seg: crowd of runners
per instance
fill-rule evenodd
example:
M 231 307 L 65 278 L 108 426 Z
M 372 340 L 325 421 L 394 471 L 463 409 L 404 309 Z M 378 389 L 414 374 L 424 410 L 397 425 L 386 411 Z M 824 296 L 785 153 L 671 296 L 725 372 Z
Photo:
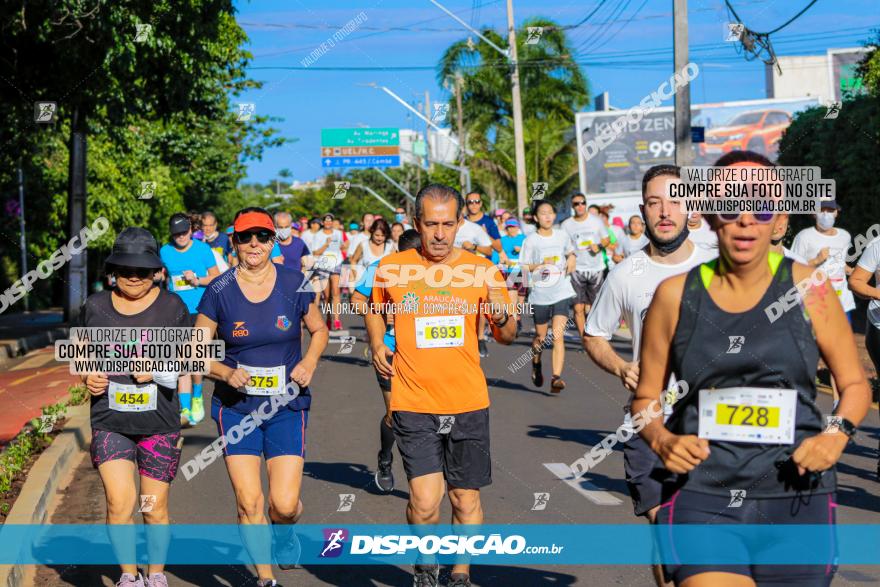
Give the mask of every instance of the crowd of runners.
M 484 210 L 484 197 L 433 183 L 418 192 L 411 220 L 401 207 L 388 219 L 373 213 L 347 224 L 330 213 L 307 219 L 251 207 L 239 211 L 226 231 L 214 213 L 174 214 L 163 246 L 146 230 L 134 227 L 120 231 L 105 266 L 111 287 L 90 296 L 81 314 L 83 326 L 201 327 L 225 343 L 225 359 L 209 368 L 214 385 L 209 410 L 220 437 L 236 426 L 250 430 L 236 442 L 224 443 L 223 453 L 242 525 L 271 524 L 270 540 L 280 561 L 295 558 L 295 525 L 305 509 L 300 499 L 311 396 L 309 387 L 332 333 L 342 329 L 343 296 L 362 318 L 379 389 L 376 487 L 387 494 L 396 487 L 391 468 L 395 444 L 407 476 L 409 496 L 404 519 L 411 525 L 439 524 L 441 503 L 448 495 L 454 525 L 483 523 L 480 489 L 492 483 L 489 388 L 479 361 L 489 353 L 488 339 L 508 345 L 519 336 L 531 339 L 531 383 L 541 389 L 545 384 L 543 350 L 550 348 L 549 391 L 556 394 L 582 391 L 564 380 L 566 332 L 574 331 L 587 353 L 567 360 L 589 360 L 618 378 L 631 397 L 624 414 L 624 472 L 635 514 L 654 524 L 834 524 L 836 479 L 833 467 L 869 410 L 871 394 L 852 331 L 853 292 L 870 300 L 866 344 L 875 366 L 880 357 L 880 290 L 868 284 L 880 271 L 880 239 L 870 242 L 853 268 L 844 262 L 853 239 L 834 223 L 841 210 L 835 201 L 824 202 L 813 226 L 797 234 L 790 251 L 781 244 L 789 231 L 787 216 L 760 213 L 696 216 L 668 198 L 670 184 L 680 181 L 678 167 L 666 165 L 650 168 L 643 177 L 641 214 L 624 219 L 576 194 L 563 203 L 536 199 L 523 214 Z M 157 372 L 82 376 L 91 395 L 92 459 L 106 490 L 108 524 L 131 524 L 138 493 L 158 496 L 144 522 L 168 524 L 167 496 L 179 462 L 181 428 L 199 423 L 206 416 L 201 375 Z M 829 585 L 835 570 L 832 559 L 825 565 L 657 565 L 653 572 L 658 585 Z M 133 564 L 123 566 L 118 587 L 161 587 L 168 584 L 161 565 L 150 565 L 143 577 Z M 833 413 L 825 416 L 816 403 L 819 359 L 830 369 L 835 392 Z M 764 156 L 741 150 L 722 157 L 715 166 L 773 166 Z M 413 568 L 414 587 L 437 586 L 440 566 L 427 558 Z M 766 308 L 796 290 L 798 309 L 769 317 Z M 610 342 L 622 327 L 630 331 L 632 355 L 621 356 Z M 454 565 L 448 586 L 470 586 L 468 564 Z M 736 509 L 727 508 L 732 489 L 748 489 L 749 501 Z M 259 585 L 276 585 L 271 564 L 258 564 Z M 268 471 L 268 497 L 260 483 L 263 459 Z M 142 397 L 134 404 L 124 399 L 132 389 Z

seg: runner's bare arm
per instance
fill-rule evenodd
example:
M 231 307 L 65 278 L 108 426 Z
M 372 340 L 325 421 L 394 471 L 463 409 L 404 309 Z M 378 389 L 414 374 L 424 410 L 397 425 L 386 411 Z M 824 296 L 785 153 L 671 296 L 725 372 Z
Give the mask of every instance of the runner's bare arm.
M 351 295 L 351 302 L 353 309 L 358 315 L 365 316 L 367 315 L 369 301 L 366 296 L 356 291 Z
M 615 352 L 610 342 L 603 337 L 584 334 L 583 339 L 583 347 L 592 360 L 603 370 L 620 378 L 627 389 L 634 393 L 639 381 L 639 361 L 628 362 Z
M 491 255 L 493 248 L 491 245 L 483 246 L 475 245 L 476 250 L 481 253 L 488 256 Z
M 374 307 L 371 304 L 365 316 L 365 321 L 371 347 L 373 366 L 382 377 L 388 379 L 394 374 L 388 358 L 394 355 L 389 348 L 384 344 L 385 322 L 382 314 L 376 312 Z
M 710 455 L 708 441 L 693 435 L 676 435 L 664 427 L 660 397 L 666 387 L 671 370 L 670 355 L 673 338 L 679 317 L 679 309 L 687 273 L 667 279 L 656 290 L 644 322 L 640 354 L 641 375 L 631 410 L 632 415 L 642 412 L 647 415 L 641 420 L 647 423 L 640 433 L 654 452 L 658 454 L 669 471 L 682 474 L 692 470 Z
M 363 243 L 357 247 L 353 253 L 350 258 L 350 265 L 356 265 L 359 261 L 362 255 L 362 249 Z
M 242 386 L 249 380 L 249 375 L 243 369 L 234 369 L 226 365 L 219 361 L 210 361 L 208 376 L 212 378 L 227 382 L 231 386 L 237 388 Z M 205 339 L 209 340 L 214 338 L 217 328 L 217 323 L 201 313 L 196 318 L 195 328 L 205 328 L 209 330 Z
M 308 348 L 304 356 L 294 368 L 291 374 L 291 379 L 303 387 L 309 385 L 321 355 L 327 347 L 329 339 L 329 332 L 323 317 L 315 304 L 309 304 L 307 313 L 303 317 L 304 324 L 311 334 Z
M 870 406 L 871 392 L 864 370 L 860 362 L 851 328 L 835 291 L 826 279 L 817 285 L 812 285 L 805 291 L 804 304 L 811 321 L 821 356 L 828 366 L 839 390 L 840 398 L 835 414 L 847 419 L 857 426 L 865 417 Z M 806 471 L 822 471 L 831 467 L 840 457 L 849 439 L 841 432 L 829 434 L 822 433 L 804 440 L 792 456 L 802 475 Z M 794 263 L 793 277 L 796 284 L 812 278 L 810 267 Z
M 576 268 L 576 256 L 574 253 L 570 253 L 567 258 L 566 263 L 566 274 L 570 275 L 574 273 Z
M 210 284 L 218 275 L 219 277 L 220 272 L 217 266 L 213 266 L 207 270 L 207 276 L 198 278 L 198 286 L 206 286 Z
M 873 277 L 872 273 L 862 268 L 857 266 L 849 278 L 849 287 L 853 292 L 861 297 L 868 299 L 880 299 L 880 288 L 869 286 L 869 280 Z
M 504 310 L 487 314 L 492 328 L 493 337 L 497 342 L 507 345 L 511 344 L 516 337 L 516 325 L 517 321 L 512 317 L 513 312 L 507 310 L 510 306 L 510 301 L 506 287 L 490 287 L 488 289 L 488 302 L 491 307 Z M 503 326 L 496 326 L 496 322 L 504 322 Z

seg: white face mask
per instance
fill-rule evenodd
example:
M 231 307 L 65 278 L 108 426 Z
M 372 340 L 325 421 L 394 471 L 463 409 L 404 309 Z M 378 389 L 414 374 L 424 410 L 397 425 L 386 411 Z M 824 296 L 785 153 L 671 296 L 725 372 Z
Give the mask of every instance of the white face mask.
M 820 212 L 817 216 L 817 224 L 819 228 L 823 230 L 827 230 L 833 227 L 835 222 L 835 214 L 828 212 Z
M 276 231 L 277 237 L 282 240 L 285 240 L 290 237 L 291 233 L 291 227 L 285 228 L 278 228 Z

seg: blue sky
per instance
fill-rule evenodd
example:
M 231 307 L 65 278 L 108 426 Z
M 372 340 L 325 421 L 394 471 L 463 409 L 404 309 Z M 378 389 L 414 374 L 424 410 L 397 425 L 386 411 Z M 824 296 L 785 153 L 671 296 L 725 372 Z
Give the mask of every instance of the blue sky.
M 251 77 L 266 83 L 262 89 L 249 92 L 234 101 L 255 103 L 257 113 L 280 117 L 273 125 L 298 142 L 267 152 L 262 161 L 249 162 L 247 181 L 265 181 L 275 178 L 279 169 L 290 168 L 295 180 L 312 180 L 323 176 L 320 160 L 320 129 L 364 126 L 424 129 L 402 106 L 380 91 L 356 85 L 372 82 L 385 85 L 410 102 L 423 101 L 426 89 L 432 102 L 449 99 L 445 90 L 436 83 L 436 66 L 446 47 L 470 34 L 427 0 L 236 0 L 237 19 L 250 37 Z M 672 0 L 514 0 L 516 24 L 541 15 L 564 25 L 576 24 L 599 7 L 587 24 L 568 31 L 570 42 L 590 83 L 591 96 L 607 90 L 615 107 L 629 107 L 649 93 L 672 72 Z M 701 66 L 701 76 L 691 87 L 693 103 L 765 98 L 764 65 L 760 62 L 746 62 L 723 37 L 728 15 L 723 0 L 691 0 L 688 4 L 691 59 Z M 822 54 L 829 48 L 858 46 L 870 37 L 870 29 L 880 28 L 880 3 L 876 0 L 819 0 L 807 13 L 771 38 L 778 55 Z M 769 31 L 783 23 L 805 6 L 809 0 L 731 0 L 738 14 L 752 30 Z M 438 0 L 472 26 L 506 30 L 506 0 Z M 302 67 L 301 61 L 361 12 L 362 24 L 303 71 L 280 69 L 289 66 Z M 431 67 L 413 71 L 321 71 L 320 67 L 402 67 Z

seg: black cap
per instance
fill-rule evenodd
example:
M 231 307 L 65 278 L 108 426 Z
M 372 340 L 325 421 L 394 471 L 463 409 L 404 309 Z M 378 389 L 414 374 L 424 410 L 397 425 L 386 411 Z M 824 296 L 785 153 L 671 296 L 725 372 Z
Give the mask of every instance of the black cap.
M 187 232 L 191 227 L 189 219 L 185 214 L 175 214 L 171 216 L 169 223 L 170 234 L 173 235 L 181 234 Z
M 836 210 L 840 208 L 840 207 L 835 200 L 821 200 L 820 203 L 820 209 L 831 209 Z
M 161 269 L 163 264 L 158 254 L 158 246 L 156 240 L 150 232 L 140 227 L 128 227 L 119 233 L 114 243 L 111 255 L 106 259 L 105 264 L 128 267 L 155 269 Z

